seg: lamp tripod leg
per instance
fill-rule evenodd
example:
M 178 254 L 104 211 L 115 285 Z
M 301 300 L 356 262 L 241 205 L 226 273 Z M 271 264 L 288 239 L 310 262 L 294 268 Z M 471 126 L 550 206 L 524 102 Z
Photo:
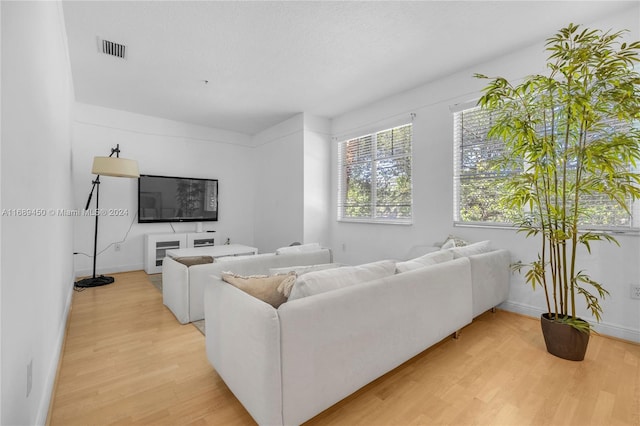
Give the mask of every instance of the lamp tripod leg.
M 100 275 L 101 276 L 96 277 L 97 247 L 98 226 L 99 214 L 99 194 L 100 176 L 97 176 L 96 180 L 92 182 L 96 190 L 96 208 L 95 215 L 94 238 L 93 268 L 93 273 L 91 278 L 85 278 L 74 283 L 75 288 L 86 288 L 102 286 L 113 283 L 116 280 L 112 277 Z

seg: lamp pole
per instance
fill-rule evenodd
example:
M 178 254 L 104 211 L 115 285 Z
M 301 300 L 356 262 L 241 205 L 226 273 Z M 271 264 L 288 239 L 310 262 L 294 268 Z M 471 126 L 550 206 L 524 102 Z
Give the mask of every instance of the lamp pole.
M 96 190 L 96 203 L 95 216 L 94 237 L 94 241 L 93 264 L 93 273 L 92 278 L 96 279 L 96 272 L 97 250 L 98 224 L 99 214 L 99 192 L 100 182 L 99 178 L 100 178 L 99 174 L 93 182 L 95 186 Z
M 86 205 L 85 210 L 88 210 L 95 189 L 96 195 L 96 205 L 95 214 L 94 237 L 93 266 L 92 277 L 79 280 L 75 282 L 74 286 L 77 288 L 84 288 L 101 286 L 113 283 L 116 280 L 112 277 L 101 275 L 97 277 L 96 274 L 97 250 L 98 228 L 99 217 L 100 213 L 99 208 L 99 196 L 100 176 L 97 172 L 95 180 L 92 181 L 92 187 Z M 119 160 L 119 143 L 115 148 L 111 148 L 111 153 L 108 158 L 112 158 L 115 153 Z M 117 171 L 112 174 L 114 176 L 124 176 Z M 133 177 L 136 175 L 127 175 L 127 177 Z M 93 173 L 95 173 L 95 161 Z M 121 159 L 124 161 L 131 161 L 129 160 Z M 135 168 L 137 173 L 137 164 Z

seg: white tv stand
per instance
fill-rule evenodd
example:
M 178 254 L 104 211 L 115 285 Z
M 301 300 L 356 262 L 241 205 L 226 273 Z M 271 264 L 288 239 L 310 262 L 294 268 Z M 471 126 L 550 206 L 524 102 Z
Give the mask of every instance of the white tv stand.
M 162 262 L 166 254 L 167 250 L 172 250 L 203 247 L 209 247 L 214 245 L 214 233 L 210 232 L 193 232 L 191 233 L 157 233 L 145 235 L 144 256 L 144 269 L 147 274 L 154 274 L 162 272 Z

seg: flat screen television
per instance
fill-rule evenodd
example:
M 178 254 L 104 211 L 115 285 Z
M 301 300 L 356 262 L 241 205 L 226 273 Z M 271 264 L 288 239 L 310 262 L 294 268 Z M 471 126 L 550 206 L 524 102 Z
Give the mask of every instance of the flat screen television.
M 167 222 L 191 222 L 218 221 L 218 180 L 180 177 L 149 175 L 140 175 L 138 182 L 138 223 Z

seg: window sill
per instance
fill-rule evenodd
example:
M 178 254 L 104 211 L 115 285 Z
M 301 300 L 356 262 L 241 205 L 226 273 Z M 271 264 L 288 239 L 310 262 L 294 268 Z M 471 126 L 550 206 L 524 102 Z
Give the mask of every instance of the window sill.
M 490 224 L 492 223 L 468 222 L 453 222 L 454 227 L 467 228 L 474 228 L 497 229 L 517 231 L 519 228 L 513 225 L 502 223 Z M 640 236 L 640 229 L 638 228 L 623 229 L 591 228 L 587 228 L 579 230 L 583 232 L 604 233 L 616 235 L 621 235 Z
M 412 220 L 406 221 L 408 220 L 387 220 L 377 219 L 379 220 L 373 219 L 347 219 L 343 218 L 341 219 L 337 219 L 337 222 L 346 223 L 372 224 L 377 225 L 395 225 L 408 226 L 412 226 L 413 224 Z

